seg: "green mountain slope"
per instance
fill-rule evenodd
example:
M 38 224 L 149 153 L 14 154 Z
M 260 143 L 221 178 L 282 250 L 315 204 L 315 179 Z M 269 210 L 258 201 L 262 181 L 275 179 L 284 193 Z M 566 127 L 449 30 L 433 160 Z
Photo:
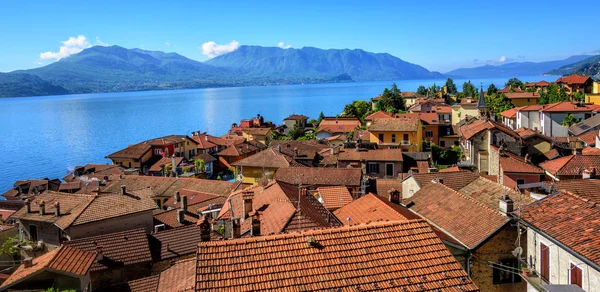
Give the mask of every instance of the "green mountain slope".
M 549 71 L 548 74 L 561 75 L 569 75 L 575 73 L 582 75 L 590 76 L 594 78 L 600 78 L 600 55 L 596 55 L 598 56 L 593 56 L 580 61 L 579 62 L 561 67 L 555 70 Z
M 30 74 L 10 73 L 0 73 L 0 97 L 19 97 L 28 96 L 51 95 L 55 95 L 68 94 L 69 92 L 64 88 L 43 80 L 36 76 Z

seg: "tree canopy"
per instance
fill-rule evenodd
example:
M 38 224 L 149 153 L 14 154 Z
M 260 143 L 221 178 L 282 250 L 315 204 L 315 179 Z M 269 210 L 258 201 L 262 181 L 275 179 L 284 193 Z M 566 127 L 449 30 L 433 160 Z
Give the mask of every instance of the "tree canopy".
M 498 90 L 496 86 L 493 83 L 489 85 L 487 90 L 487 94 L 490 95 L 497 93 Z
M 457 92 L 457 88 L 452 78 L 447 78 L 445 85 L 446 89 L 449 94 L 456 94 Z
M 368 115 L 370 108 L 371 108 L 369 103 L 363 100 L 356 100 L 351 103 L 346 105 L 343 110 L 342 117 L 356 117 L 362 120 Z
M 427 88 L 425 86 L 421 85 L 419 85 L 419 87 L 417 89 L 416 94 L 420 95 L 424 95 L 423 96 L 427 94 Z
M 524 83 L 520 80 L 517 78 L 510 78 L 505 85 L 507 87 L 512 86 L 510 87 L 516 88 L 520 88 L 524 87 Z
M 500 113 L 509 109 L 514 108 L 514 106 L 511 100 L 503 94 L 501 93 L 491 93 L 493 94 L 488 94 L 485 98 L 487 106 L 488 106 L 488 110 L 492 112 L 498 117 L 500 117 Z
M 478 90 L 470 81 L 463 83 L 463 93 L 465 97 L 476 97 L 479 91 Z
M 573 114 L 569 113 L 564 119 L 562 123 L 562 126 L 567 127 L 569 127 L 578 123 L 583 119 L 574 118 Z
M 394 82 L 389 90 L 386 87 L 381 95 L 381 98 L 378 102 L 378 108 L 383 109 L 389 112 L 406 111 L 406 104 L 405 100 L 401 94 L 400 90 Z
M 540 97 L 538 100 L 538 104 L 548 104 L 565 101 L 569 100 L 569 96 L 565 92 L 564 88 L 559 88 L 559 86 L 558 85 L 553 83 L 544 90 L 543 89 L 540 93 Z

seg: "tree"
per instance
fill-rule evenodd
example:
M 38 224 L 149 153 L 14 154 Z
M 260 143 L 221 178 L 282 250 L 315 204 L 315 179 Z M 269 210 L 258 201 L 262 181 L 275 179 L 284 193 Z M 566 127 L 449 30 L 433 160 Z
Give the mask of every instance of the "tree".
M 417 89 L 416 94 L 420 95 L 424 95 L 423 96 L 427 94 L 427 90 L 425 86 L 421 85 L 419 85 L 419 87 Z
M 540 94 L 540 98 L 538 100 L 538 104 L 549 104 L 558 102 L 567 101 L 569 98 L 564 89 L 565 88 L 559 88 L 559 86 L 555 84 L 552 84 L 545 89 L 547 90 L 542 90 Z
M 401 93 L 400 88 L 399 90 L 394 82 L 390 88 L 392 89 L 385 88 L 378 103 L 378 107 L 381 109 L 384 109 L 389 112 L 388 110 L 390 107 L 394 109 L 394 112 L 399 110 L 403 111 L 406 110 L 406 103 Z
M 573 114 L 569 113 L 564 119 L 562 123 L 562 126 L 567 127 L 569 127 L 578 123 L 583 119 L 578 119 L 573 116 Z
M 449 94 L 456 94 L 457 92 L 457 88 L 455 84 L 451 78 L 447 78 L 445 85 L 446 89 Z
M 205 168 L 205 161 L 201 159 L 196 159 L 194 162 L 197 174 L 198 173 L 203 173 Z
M 478 92 L 478 89 L 469 81 L 463 83 L 463 93 L 465 97 L 473 97 L 477 96 Z
M 363 100 L 357 100 L 352 102 L 352 103 L 345 106 L 342 115 L 342 117 L 356 117 L 360 119 L 364 119 L 368 113 L 370 109 L 370 107 L 369 103 Z
M 487 91 L 487 95 L 491 95 L 497 93 L 498 90 L 494 84 L 493 83 L 489 85 Z
M 321 122 L 325 117 L 324 113 L 321 111 L 318 117 L 318 124 L 322 123 Z
M 305 131 L 304 127 L 301 127 L 295 124 L 292 129 L 289 130 L 287 135 L 290 139 L 295 140 L 296 140 L 305 135 Z
M 8 255 L 12 257 L 13 257 L 19 254 L 18 244 L 20 243 L 18 236 L 14 236 L 16 237 L 10 237 L 5 240 L 0 248 L 0 255 Z
M 585 93 L 581 92 L 574 92 L 573 95 L 573 101 L 578 102 L 585 101 Z
M 436 85 L 435 81 L 434 83 L 429 89 L 429 97 L 435 97 L 438 92 L 440 91 L 440 87 Z
M 507 87 L 518 88 L 522 88 L 524 85 L 524 83 L 520 80 L 517 78 L 510 78 L 505 85 Z
M 500 113 L 509 109 L 514 108 L 512 101 L 503 94 L 494 93 L 492 94 L 488 94 L 485 98 L 488 109 L 492 112 L 498 117 L 500 117 Z

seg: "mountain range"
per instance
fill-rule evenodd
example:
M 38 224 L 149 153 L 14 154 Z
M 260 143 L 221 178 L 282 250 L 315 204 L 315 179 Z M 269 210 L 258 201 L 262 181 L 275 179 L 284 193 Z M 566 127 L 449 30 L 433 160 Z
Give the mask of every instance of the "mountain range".
M 462 68 L 453 70 L 446 73 L 445 74 L 449 76 L 469 78 L 498 77 L 532 76 L 545 74 L 552 70 L 571 64 L 576 63 L 591 57 L 588 55 L 576 55 L 563 60 L 540 62 L 515 62 L 499 65 L 487 65 L 471 68 Z
M 576 73 L 582 75 L 590 76 L 596 78 L 600 78 L 600 55 L 595 56 L 590 57 L 575 63 L 566 65 L 554 70 L 549 71 L 548 74 L 559 75 L 566 75 Z
M 306 47 L 301 49 L 284 49 L 275 47 L 241 46 L 236 50 L 204 62 L 195 61 L 175 53 L 129 49 L 117 46 L 95 46 L 43 67 L 0 74 L 0 97 L 8 97 L 78 93 L 87 93 L 213 87 L 302 83 L 350 82 L 357 81 L 440 78 L 444 76 L 437 72 L 431 72 L 422 67 L 405 61 L 386 53 L 372 53 L 357 49 L 353 50 L 322 49 Z

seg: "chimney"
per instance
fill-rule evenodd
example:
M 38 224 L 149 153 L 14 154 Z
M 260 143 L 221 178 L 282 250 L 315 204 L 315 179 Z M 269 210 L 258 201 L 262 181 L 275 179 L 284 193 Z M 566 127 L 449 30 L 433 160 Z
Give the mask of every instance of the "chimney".
M 178 191 L 176 191 L 174 198 L 174 203 L 175 205 L 179 203 L 178 202 L 180 201 L 180 192 Z
M 334 148 L 332 145 L 330 148 L 330 155 L 334 155 Z
M 209 139 L 208 135 L 205 135 L 205 141 L 208 141 Z
M 193 138 L 194 135 L 195 137 L 196 135 L 196 131 L 192 131 L 191 133 Z
M 27 213 L 31 213 L 31 209 L 30 200 L 28 199 L 27 198 L 24 202 L 26 207 L 26 211 Z
M 40 215 L 44 215 L 45 213 L 45 201 L 42 200 L 39 204 L 39 211 Z
M 281 153 L 281 145 L 279 145 L 281 144 L 277 145 L 277 151 Z
M 392 188 L 392 189 L 389 190 L 389 201 L 393 203 L 398 204 L 400 203 L 400 193 L 399 191 Z
M 173 171 L 177 171 L 175 170 L 177 166 L 176 163 L 176 157 L 174 153 L 172 156 L 172 167 Z
M 177 209 L 177 220 L 179 224 L 184 224 L 185 222 L 185 216 L 184 218 L 185 211 L 183 209 L 179 209 L 178 211 Z
M 255 211 L 251 213 L 252 218 L 251 229 L 251 235 L 254 236 L 259 236 L 261 235 L 261 231 L 260 216 L 262 212 L 258 211 Z
M 590 167 L 588 168 L 583 170 L 582 175 L 582 179 L 586 179 L 595 178 L 596 170 L 594 167 Z
M 23 262 L 24 267 L 27 268 L 31 268 L 32 266 L 32 259 L 30 258 L 26 259 L 24 259 Z
M 60 216 L 60 204 L 58 201 L 54 203 L 55 211 L 55 216 L 58 217 Z
M 199 222 L 200 233 L 201 241 L 205 242 L 206 241 L 210 241 L 211 236 L 211 225 L 209 221 L 207 216 L 204 216 L 203 220 Z
M 233 220 L 232 218 L 232 238 L 239 238 L 241 234 L 241 229 L 240 222 L 238 218 L 234 218 Z
M 127 194 L 126 191 L 126 187 L 127 186 L 123 185 L 121 187 L 121 193 L 122 195 L 126 195 Z
M 103 253 L 102 248 L 101 246 L 97 246 L 96 248 L 97 254 L 97 260 L 100 261 L 104 260 L 104 256 Z
M 187 212 L 187 206 L 188 208 L 187 199 L 187 195 L 186 197 L 185 195 L 181 197 L 181 210 L 184 210 L 182 211 Z
M 243 201 L 244 201 L 243 208 L 243 219 L 247 219 L 252 211 L 253 207 L 253 200 L 254 192 L 252 191 L 245 191 L 242 193 Z
M 499 208 L 501 212 L 508 215 L 508 214 L 513 212 L 514 210 L 514 202 L 510 199 L 508 195 L 504 195 L 502 199 L 499 202 Z

